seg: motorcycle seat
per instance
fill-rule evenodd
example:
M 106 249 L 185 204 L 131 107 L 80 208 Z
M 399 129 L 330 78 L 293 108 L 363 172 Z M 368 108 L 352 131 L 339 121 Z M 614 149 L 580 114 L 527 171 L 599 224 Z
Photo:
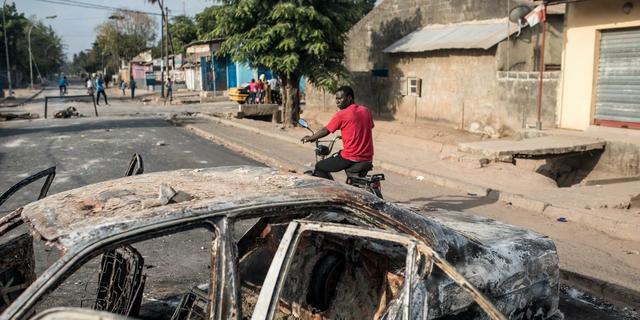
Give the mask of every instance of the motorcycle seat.
M 354 178 L 363 178 L 367 176 L 368 172 L 372 170 L 373 166 L 372 162 L 359 162 L 344 170 L 347 176 L 347 177 Z

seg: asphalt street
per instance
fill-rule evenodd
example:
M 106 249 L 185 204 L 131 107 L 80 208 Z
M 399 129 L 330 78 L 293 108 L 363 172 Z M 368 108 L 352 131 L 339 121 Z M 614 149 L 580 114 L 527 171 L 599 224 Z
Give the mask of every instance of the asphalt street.
M 50 189 L 51 194 L 123 176 L 133 154 L 138 153 L 143 157 L 145 172 L 152 172 L 182 169 L 237 165 L 260 165 L 259 163 L 235 153 L 223 147 L 196 137 L 179 127 L 175 127 L 162 118 L 136 117 L 126 118 L 99 118 L 55 119 L 32 121 L 17 121 L 3 124 L 0 133 L 0 190 L 5 190 L 25 177 L 52 166 L 56 166 L 57 175 Z M 6 211 L 34 200 L 38 185 L 16 195 L 3 206 L 2 210 Z

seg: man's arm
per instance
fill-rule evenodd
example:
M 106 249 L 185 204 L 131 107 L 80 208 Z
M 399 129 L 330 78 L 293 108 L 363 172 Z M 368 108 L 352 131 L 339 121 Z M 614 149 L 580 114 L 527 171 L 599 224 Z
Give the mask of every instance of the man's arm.
M 306 136 L 301 139 L 301 140 L 303 143 L 308 142 L 313 142 L 326 136 L 330 134 L 329 130 L 325 127 L 324 127 L 318 131 L 314 134 L 310 136 Z

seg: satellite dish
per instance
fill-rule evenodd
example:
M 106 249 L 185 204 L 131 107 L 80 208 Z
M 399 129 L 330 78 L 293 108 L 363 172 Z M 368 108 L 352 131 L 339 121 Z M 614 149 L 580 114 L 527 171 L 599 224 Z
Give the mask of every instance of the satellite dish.
M 509 12 L 509 20 L 514 23 L 518 23 L 518 32 L 515 37 L 519 37 L 521 33 L 522 28 L 527 25 L 523 18 L 533 10 L 528 6 L 526 5 L 519 5 L 515 7 Z
M 525 5 L 519 5 L 511 9 L 511 10 L 509 14 L 509 20 L 514 23 L 519 23 L 517 24 L 521 25 L 522 20 L 526 15 L 532 11 L 532 10 L 529 6 Z

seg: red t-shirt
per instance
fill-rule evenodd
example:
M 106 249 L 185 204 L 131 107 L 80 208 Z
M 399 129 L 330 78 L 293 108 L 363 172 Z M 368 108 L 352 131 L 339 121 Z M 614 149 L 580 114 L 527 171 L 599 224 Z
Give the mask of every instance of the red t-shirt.
M 341 152 L 341 156 L 345 159 L 358 162 L 367 161 L 372 161 L 374 153 L 372 131 L 374 126 L 372 114 L 366 107 L 353 104 L 346 108 L 338 111 L 326 126 L 327 130 L 332 133 L 340 129 L 344 146 Z

